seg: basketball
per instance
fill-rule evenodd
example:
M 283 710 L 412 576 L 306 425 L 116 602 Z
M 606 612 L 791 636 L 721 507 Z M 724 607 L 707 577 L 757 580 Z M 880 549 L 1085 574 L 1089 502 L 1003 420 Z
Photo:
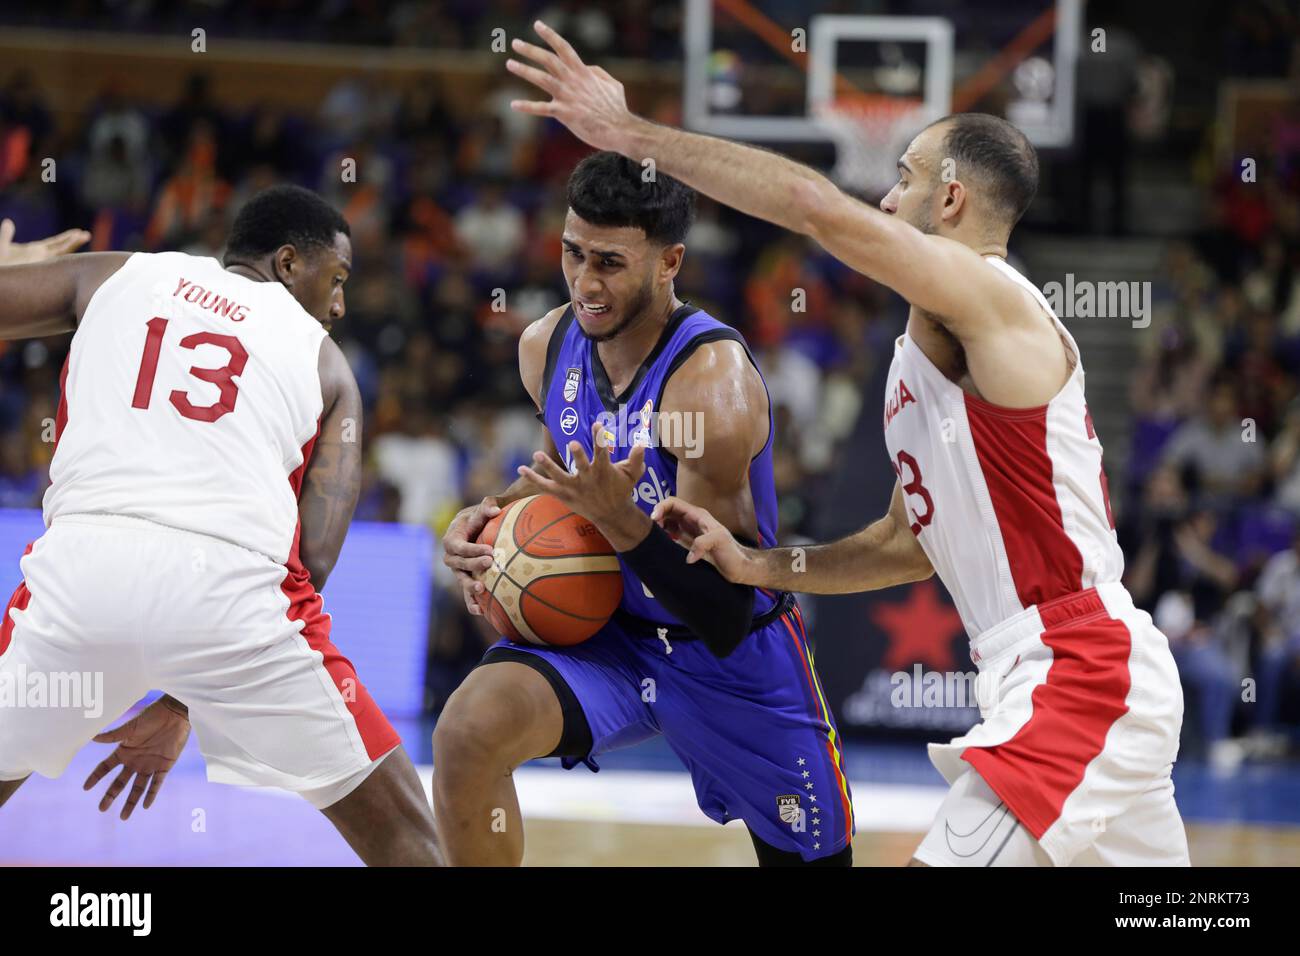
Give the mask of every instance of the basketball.
M 477 541 L 494 546 L 494 565 L 480 577 L 486 589 L 475 597 L 496 631 L 515 642 L 569 647 L 587 640 L 607 622 L 622 598 L 622 575 L 614 550 L 595 525 L 548 494 L 525 497 L 510 504 L 486 525 Z

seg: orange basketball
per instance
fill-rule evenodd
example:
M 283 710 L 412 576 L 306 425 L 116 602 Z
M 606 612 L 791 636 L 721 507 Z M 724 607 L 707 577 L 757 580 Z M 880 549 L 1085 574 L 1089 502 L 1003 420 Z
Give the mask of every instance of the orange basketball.
M 477 541 L 494 546 L 494 565 L 479 577 L 486 589 L 475 597 L 495 629 L 505 637 L 520 643 L 566 646 L 586 641 L 608 621 L 622 598 L 622 575 L 614 550 L 592 522 L 574 512 L 552 496 L 543 494 L 520 499 L 508 505 L 484 527 Z

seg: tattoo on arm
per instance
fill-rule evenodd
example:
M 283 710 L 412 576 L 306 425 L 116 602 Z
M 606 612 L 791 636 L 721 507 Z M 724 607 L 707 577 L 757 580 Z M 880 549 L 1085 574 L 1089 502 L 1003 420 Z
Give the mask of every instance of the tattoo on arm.
M 300 552 L 306 562 L 309 555 L 317 565 L 316 569 L 308 565 L 318 589 L 323 586 L 323 579 L 336 560 L 353 513 L 360 488 L 360 470 L 347 468 L 344 450 L 336 445 L 328 444 L 322 447 L 318 445 L 313 455 L 313 466 L 303 487 L 299 503 L 300 515 L 303 519 Z
M 323 388 L 332 392 L 333 403 L 327 406 L 299 496 L 300 533 L 299 556 L 317 591 L 322 588 L 339 555 L 359 496 L 362 473 L 360 447 L 362 408 L 356 384 L 341 352 L 333 342 L 326 340 L 322 345 L 321 368 Z

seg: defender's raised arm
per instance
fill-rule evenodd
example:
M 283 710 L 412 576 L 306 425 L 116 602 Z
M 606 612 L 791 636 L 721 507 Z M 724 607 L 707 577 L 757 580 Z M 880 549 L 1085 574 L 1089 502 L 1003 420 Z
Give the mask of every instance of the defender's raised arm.
M 13 243 L 15 228 L 11 219 L 0 221 L 0 339 L 9 340 L 39 337 L 72 332 L 91 297 L 101 284 L 129 259 L 129 254 L 117 252 L 68 255 L 90 239 L 90 233 L 79 229 L 68 230 L 48 238 L 27 243 Z
M 821 173 L 773 152 L 653 123 L 629 111 L 621 83 L 600 67 L 585 64 L 563 37 L 539 21 L 535 27 L 552 50 L 516 38 L 513 49 L 538 65 L 509 60 L 508 69 L 552 96 L 549 102 L 515 100 L 512 105 L 517 111 L 559 119 L 577 136 L 596 148 L 614 150 L 638 162 L 653 161 L 656 169 L 737 210 L 814 239 L 844 263 L 900 293 L 907 301 L 942 319 L 959 338 L 993 328 L 1025 306 L 1023 294 L 986 265 L 977 251 L 960 242 L 923 232 L 907 222 L 872 208 L 840 190 Z M 972 198 L 959 177 L 946 183 L 952 215 Z M 904 156 L 900 162 L 901 182 L 905 185 L 923 159 Z

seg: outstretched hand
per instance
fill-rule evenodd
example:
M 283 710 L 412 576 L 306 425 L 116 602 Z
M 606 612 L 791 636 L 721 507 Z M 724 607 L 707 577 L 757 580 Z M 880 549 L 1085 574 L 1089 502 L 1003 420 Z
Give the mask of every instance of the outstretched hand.
M 121 766 L 122 770 L 104 794 L 99 804 L 99 811 L 106 812 L 134 775 L 134 782 L 122 808 L 120 818 L 127 821 L 143 795 L 145 810 L 151 807 L 167 775 L 181 754 L 190 733 L 190 720 L 162 698 L 156 701 L 127 723 L 93 737 L 96 743 L 118 743 L 116 749 L 95 767 L 83 785 L 83 790 L 90 790 L 114 768 Z
M 755 583 L 746 579 L 747 572 L 752 566 L 753 550 L 741 545 L 730 531 L 707 510 L 674 496 L 657 503 L 650 517 L 673 538 L 688 549 L 687 564 L 705 560 L 714 565 L 724 578 L 734 583 Z
M 570 44 L 558 33 L 539 20 L 533 26 L 550 50 L 520 39 L 512 40 L 513 51 L 537 65 L 532 65 L 513 59 L 507 61 L 507 69 L 553 97 L 550 101 L 512 100 L 511 107 L 519 112 L 558 119 L 578 137 L 595 148 L 622 151 L 629 131 L 638 119 L 627 107 L 623 85 L 602 68 L 584 63 Z
M 549 455 L 539 451 L 534 454 L 532 466 L 519 466 L 518 474 L 532 481 L 540 491 L 553 495 L 573 510 L 597 524 L 617 549 L 620 544 L 610 532 L 617 531 L 621 519 L 637 513 L 632 501 L 633 489 L 645 470 L 645 451 L 642 445 L 633 446 L 627 459 L 616 463 L 612 462 L 606 427 L 599 421 L 592 424 L 594 456 L 589 460 L 581 444 L 576 441 L 570 442 L 568 450 L 574 464 L 574 472 L 567 471 Z M 642 526 L 642 535 L 648 526 Z
M 47 238 L 27 243 L 14 243 L 15 225 L 12 220 L 6 218 L 0 224 L 0 266 L 37 263 L 61 255 L 72 252 L 90 240 L 91 234 L 84 229 L 71 229 Z

